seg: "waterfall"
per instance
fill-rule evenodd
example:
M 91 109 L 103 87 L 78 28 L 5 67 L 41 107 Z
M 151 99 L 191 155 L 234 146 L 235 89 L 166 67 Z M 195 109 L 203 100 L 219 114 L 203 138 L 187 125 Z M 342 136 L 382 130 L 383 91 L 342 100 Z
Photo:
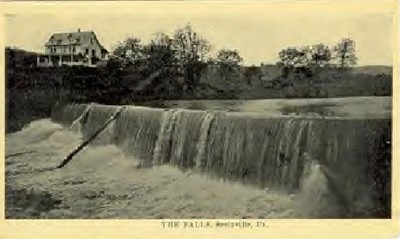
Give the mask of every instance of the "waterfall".
M 177 118 L 180 112 L 179 110 L 168 110 L 163 113 L 161 127 L 156 144 L 155 145 L 153 156 L 153 162 L 157 163 L 161 163 L 168 162 L 169 160 L 170 144 L 171 144 L 173 131 L 176 123 Z
M 214 113 L 206 113 L 202 121 L 200 129 L 200 135 L 199 140 L 197 144 L 197 152 L 194 160 L 196 168 L 201 168 L 204 164 L 204 160 L 207 143 L 207 140 L 211 124 L 214 118 Z
M 84 112 L 75 120 L 70 124 L 69 128 L 74 131 L 80 133 L 81 131 L 82 123 L 85 119 L 89 113 L 90 109 L 92 108 L 92 104 L 88 104 Z
M 64 125 L 69 126 L 75 121 L 79 118 L 83 116 L 85 112 L 92 104 L 77 104 L 71 103 L 73 104 L 63 105 L 56 105 L 53 110 L 52 112 L 52 116 L 51 116 L 53 120 Z
M 126 106 L 114 123 L 113 122 L 95 143 L 100 144 L 114 143 L 127 154 L 137 156 L 146 166 L 168 163 L 184 169 L 195 168 L 211 175 L 264 187 L 273 187 L 295 192 L 302 192 L 308 195 L 322 195 L 333 188 L 339 199 L 353 210 L 371 210 L 379 204 L 391 204 L 387 200 L 383 202 L 377 195 L 386 194 L 390 183 L 383 187 L 377 187 L 375 181 L 388 176 L 376 169 L 375 165 L 383 165 L 382 161 L 387 162 L 390 171 L 390 155 L 382 159 L 380 152 L 390 152 L 389 146 L 381 145 L 379 141 L 390 141 L 391 120 L 386 118 L 356 118 L 273 116 L 261 113 L 239 112 L 210 112 L 181 109 L 168 110 L 133 106 Z M 118 110 L 120 106 L 89 105 L 71 104 L 56 110 L 52 118 L 68 127 L 74 127 L 79 124 L 84 137 L 88 137 Z
M 154 157 L 153 155 L 157 140 L 160 134 L 161 127 L 164 110 L 160 109 L 152 109 L 140 107 L 126 107 L 124 111 L 122 111 L 120 117 L 115 122 L 114 133 L 116 145 L 122 149 L 126 154 L 134 156 L 141 159 L 146 164 L 151 164 Z
M 199 140 L 202 121 L 206 113 L 202 111 L 198 111 L 180 110 L 176 119 L 175 125 L 174 129 L 172 133 L 172 138 L 170 146 L 170 153 L 168 162 L 174 165 L 176 165 L 182 168 L 191 168 L 195 165 L 194 161 L 197 151 L 197 147 Z

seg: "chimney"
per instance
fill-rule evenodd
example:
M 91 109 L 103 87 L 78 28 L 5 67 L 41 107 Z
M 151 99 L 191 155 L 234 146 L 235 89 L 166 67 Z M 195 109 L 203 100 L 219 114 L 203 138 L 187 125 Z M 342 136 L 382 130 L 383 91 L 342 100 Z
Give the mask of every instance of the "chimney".
M 79 27 L 77 32 L 80 33 L 81 31 Z

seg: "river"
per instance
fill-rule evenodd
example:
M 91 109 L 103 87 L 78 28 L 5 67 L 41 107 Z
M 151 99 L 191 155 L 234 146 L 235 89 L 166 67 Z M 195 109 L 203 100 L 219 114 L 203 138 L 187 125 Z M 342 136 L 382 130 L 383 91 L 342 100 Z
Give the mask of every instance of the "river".
M 151 108 L 140 106 L 67 105 L 56 109 L 51 119 L 43 119 L 32 122 L 20 131 L 6 136 L 6 152 L 7 218 L 315 218 L 357 218 L 388 217 L 390 198 L 390 179 L 387 174 L 390 162 L 391 97 L 354 97 L 353 98 L 232 101 L 170 101 L 151 105 L 165 108 Z M 122 114 L 101 133 L 99 137 L 83 150 L 64 169 L 46 170 L 55 166 L 110 118 L 119 109 Z M 377 177 L 384 185 L 373 185 Z

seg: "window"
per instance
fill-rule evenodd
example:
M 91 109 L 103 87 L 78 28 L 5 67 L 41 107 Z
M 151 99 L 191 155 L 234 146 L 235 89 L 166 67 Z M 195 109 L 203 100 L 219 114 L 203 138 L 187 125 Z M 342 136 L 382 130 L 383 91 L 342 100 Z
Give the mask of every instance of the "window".
M 89 54 L 89 49 L 87 47 L 85 50 L 85 54 Z
M 92 56 L 95 56 L 96 54 L 96 53 L 95 49 L 92 49 Z

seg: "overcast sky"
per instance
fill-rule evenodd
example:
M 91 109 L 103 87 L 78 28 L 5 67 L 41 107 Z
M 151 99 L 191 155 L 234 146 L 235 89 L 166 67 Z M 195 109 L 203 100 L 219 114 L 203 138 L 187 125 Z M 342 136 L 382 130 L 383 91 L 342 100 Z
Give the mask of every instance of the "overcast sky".
M 172 35 L 175 29 L 190 22 L 194 29 L 207 39 L 212 45 L 212 55 L 220 48 L 230 48 L 239 50 L 246 64 L 274 63 L 277 59 L 278 52 L 285 47 L 322 43 L 333 45 L 344 37 L 350 37 L 356 41 L 356 48 L 359 61 L 359 65 L 392 65 L 392 15 L 388 13 L 381 13 L 349 11 L 334 11 L 330 9 L 314 11 L 295 11 L 282 8 L 255 7 L 246 9 L 246 7 L 226 8 L 215 7 L 199 10 L 163 7 L 141 8 L 139 4 L 135 7 L 118 12 L 112 10 L 99 12 L 85 13 L 81 11 L 66 11 L 62 14 L 58 11 L 48 11 L 41 13 L 16 13 L 7 16 L 6 25 L 6 45 L 42 52 L 44 44 L 52 33 L 74 31 L 78 29 L 95 31 L 100 41 L 108 50 L 112 50 L 116 43 L 129 36 L 139 37 L 143 42 L 148 42 L 156 32 L 165 32 Z

